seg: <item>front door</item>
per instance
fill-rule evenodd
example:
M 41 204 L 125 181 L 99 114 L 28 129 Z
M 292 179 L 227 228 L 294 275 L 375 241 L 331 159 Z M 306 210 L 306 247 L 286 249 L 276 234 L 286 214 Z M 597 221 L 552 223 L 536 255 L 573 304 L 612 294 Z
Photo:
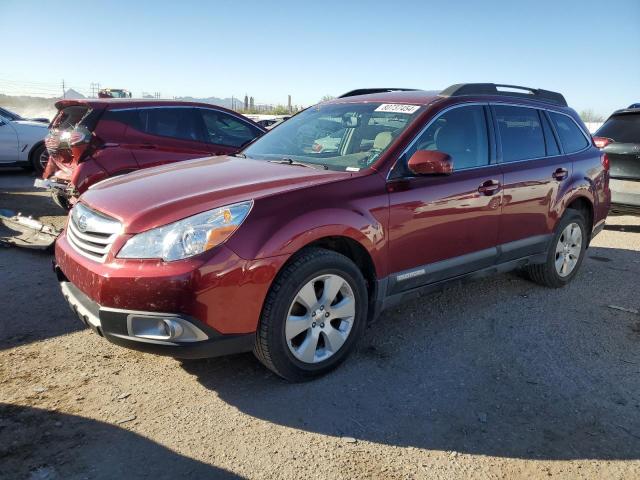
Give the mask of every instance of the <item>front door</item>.
M 16 131 L 7 119 L 0 117 L 0 163 L 18 162 L 18 139 Z
M 399 160 L 390 175 L 388 188 L 390 197 L 389 254 L 390 281 L 388 294 L 391 294 L 461 275 L 493 265 L 496 261 L 498 232 L 500 218 L 503 180 L 500 166 L 492 162 L 494 148 L 488 128 L 489 107 L 477 104 L 457 106 L 442 113 L 423 131 Z M 454 172 L 446 176 L 414 176 L 407 170 L 406 163 L 415 150 L 436 150 L 449 154 L 453 160 Z

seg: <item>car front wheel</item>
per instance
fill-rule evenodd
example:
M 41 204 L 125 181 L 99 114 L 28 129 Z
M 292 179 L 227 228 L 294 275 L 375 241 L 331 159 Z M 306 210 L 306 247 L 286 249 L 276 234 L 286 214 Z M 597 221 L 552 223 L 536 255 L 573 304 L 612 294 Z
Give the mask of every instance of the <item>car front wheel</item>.
M 365 326 L 367 314 L 367 288 L 361 272 L 351 260 L 337 252 L 316 248 L 311 248 L 301 253 L 278 275 L 266 299 L 256 337 L 254 352 L 262 363 L 281 377 L 291 381 L 304 381 L 325 374 L 339 365 L 353 349 Z

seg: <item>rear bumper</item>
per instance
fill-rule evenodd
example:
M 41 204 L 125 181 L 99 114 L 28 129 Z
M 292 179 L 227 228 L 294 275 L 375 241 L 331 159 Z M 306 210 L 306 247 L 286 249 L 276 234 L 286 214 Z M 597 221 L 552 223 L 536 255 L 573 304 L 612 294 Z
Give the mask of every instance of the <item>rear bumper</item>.
M 627 213 L 636 214 L 640 213 L 640 181 L 615 179 L 610 179 L 610 188 L 612 193 L 611 210 L 617 213 Z
M 207 358 L 252 351 L 255 335 L 247 334 L 225 335 L 192 318 L 182 315 L 168 314 L 101 307 L 71 283 L 66 280 L 60 270 L 56 268 L 62 292 L 72 310 L 85 325 L 114 344 L 144 352 L 188 359 Z M 178 319 L 185 324 L 191 325 L 204 335 L 201 339 L 190 341 L 171 341 L 137 337 L 131 325 L 130 317 L 156 319 Z

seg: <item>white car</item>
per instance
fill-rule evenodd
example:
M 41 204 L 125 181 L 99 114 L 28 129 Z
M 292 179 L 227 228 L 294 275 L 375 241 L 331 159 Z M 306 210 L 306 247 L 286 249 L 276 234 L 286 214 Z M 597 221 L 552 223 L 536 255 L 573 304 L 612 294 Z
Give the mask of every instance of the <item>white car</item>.
M 40 120 L 36 121 L 24 119 L 18 115 L 5 109 L 0 108 L 0 166 L 19 166 L 33 168 L 39 175 L 44 169 L 48 161 L 48 154 L 43 141 L 48 133 L 48 124 Z

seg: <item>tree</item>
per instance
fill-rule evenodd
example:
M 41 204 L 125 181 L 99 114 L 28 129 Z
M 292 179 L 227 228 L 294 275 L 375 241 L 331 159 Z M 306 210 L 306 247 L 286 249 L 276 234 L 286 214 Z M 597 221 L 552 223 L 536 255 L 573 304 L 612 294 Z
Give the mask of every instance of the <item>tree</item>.
M 581 111 L 579 115 L 584 122 L 603 122 L 605 118 L 601 115 L 596 113 L 591 109 L 586 109 Z
M 335 96 L 329 95 L 328 94 L 321 97 L 320 102 L 323 102 L 335 99 Z

